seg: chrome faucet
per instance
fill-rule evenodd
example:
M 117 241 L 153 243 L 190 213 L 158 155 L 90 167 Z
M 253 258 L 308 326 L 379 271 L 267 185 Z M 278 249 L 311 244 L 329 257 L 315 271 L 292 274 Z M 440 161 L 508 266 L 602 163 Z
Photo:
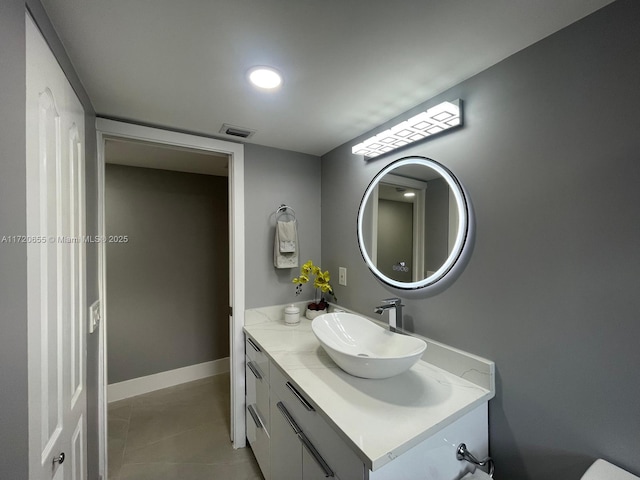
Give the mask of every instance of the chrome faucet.
M 400 298 L 394 298 L 384 299 L 382 305 L 376 307 L 374 311 L 375 313 L 382 314 L 383 311 L 388 310 L 389 312 L 389 330 L 393 332 L 397 332 L 397 328 L 402 328 L 402 309 L 403 305 Z

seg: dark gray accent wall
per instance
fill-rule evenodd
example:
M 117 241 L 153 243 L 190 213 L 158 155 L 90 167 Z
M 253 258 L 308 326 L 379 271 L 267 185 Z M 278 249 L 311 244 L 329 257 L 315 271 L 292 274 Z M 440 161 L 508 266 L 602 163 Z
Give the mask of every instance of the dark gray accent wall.
M 496 480 L 578 480 L 590 463 L 600 456 L 640 475 L 640 409 L 637 402 L 640 397 L 640 294 L 640 81 L 640 1 L 620 0 L 443 93 L 422 106 L 460 97 L 465 101 L 465 127 L 405 150 L 368 162 L 349 153 L 353 140 L 322 157 L 322 266 L 336 272 L 339 265 L 348 267 L 349 286 L 335 288 L 343 305 L 366 314 L 390 292 L 372 278 L 358 251 L 356 231 L 357 205 L 372 176 L 393 160 L 413 153 L 433 158 L 451 169 L 467 188 L 476 211 L 477 233 L 474 252 L 464 272 L 447 290 L 431 298 L 405 299 L 407 322 L 415 332 L 496 361 L 498 390 L 490 405 L 490 450 L 496 461 Z M 416 107 L 402 119 L 422 110 Z
M 222 358 L 229 356 L 229 238 L 228 215 L 228 177 L 222 177 L 108 164 L 106 168 L 106 231 L 109 236 L 128 236 L 125 243 L 107 243 L 108 368 L 108 383 L 114 383 Z M 107 142 L 106 159 L 110 155 Z
M 282 203 L 291 206 L 297 214 L 300 254 L 300 265 L 311 258 L 316 263 L 320 262 L 321 253 L 320 242 L 321 221 L 320 192 L 321 173 L 320 158 L 316 156 L 250 144 L 245 146 L 245 188 L 246 304 L 247 308 L 288 303 L 303 299 L 313 299 L 313 288 L 305 287 L 299 299 L 295 295 L 295 285 L 290 281 L 299 274 L 299 269 L 275 269 L 273 262 L 273 246 L 275 231 L 275 211 Z M 339 210 L 335 215 L 340 215 Z
M 14 244 L 0 243 L 0 450 L 5 461 L 0 462 L 0 479 L 24 479 L 28 478 L 27 308 L 27 267 L 26 244 Z M 26 126 L 25 103 L 25 11 L 24 0 L 3 0 L 0 4 L 0 95 L 0 207 L 0 235 L 26 235 L 26 193 L 25 130 Z

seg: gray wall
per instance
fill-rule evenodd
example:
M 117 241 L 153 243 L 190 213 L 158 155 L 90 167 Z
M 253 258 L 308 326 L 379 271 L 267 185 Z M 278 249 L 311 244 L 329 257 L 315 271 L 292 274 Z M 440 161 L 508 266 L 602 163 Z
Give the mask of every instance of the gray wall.
M 0 479 L 26 479 L 28 470 L 27 343 L 27 269 L 26 244 L 0 244 L 0 386 L 0 450 L 8 461 L 0 462 Z M 24 1 L 12 0 L 3 0 L 0 4 L 0 108 L 2 114 L 0 118 L 0 235 L 26 235 L 26 197 L 25 128 L 26 124 L 25 107 L 25 40 Z
M 378 206 L 377 252 L 376 267 L 385 275 L 391 279 L 403 282 L 411 282 L 413 273 L 413 203 L 392 200 L 378 199 Z M 409 268 L 406 272 L 394 270 L 393 266 L 403 260 Z
M 282 204 L 288 205 L 295 210 L 297 218 L 300 250 L 300 265 L 311 258 L 316 263 L 320 262 L 321 251 L 320 244 L 321 219 L 320 196 L 320 180 L 321 176 L 320 157 L 256 145 L 248 144 L 245 147 L 245 180 L 246 304 L 247 308 L 288 303 L 313 298 L 313 288 L 305 287 L 299 298 L 295 297 L 295 285 L 290 281 L 299 274 L 299 268 L 289 269 L 276 269 L 273 264 L 273 247 L 275 228 L 274 212 Z
M 3 0 L 0 4 L 0 106 L 3 113 L 0 133 L 0 234 L 17 235 L 26 233 L 25 94 L 25 6 L 29 9 L 70 81 L 85 109 L 85 154 L 87 206 L 87 234 L 95 234 L 97 224 L 95 119 L 92 105 L 39 1 L 35 0 Z M 0 250 L 0 311 L 2 315 L 0 326 L 0 398 L 0 449 L 10 461 L 0 462 L 0 479 L 27 479 L 28 461 L 27 354 L 26 265 L 26 248 L 22 245 L 1 245 Z M 97 367 L 98 337 L 94 335 L 87 338 L 87 396 L 89 405 L 97 406 Z M 87 414 L 88 438 L 88 478 L 97 478 L 98 459 L 97 408 L 89 408 Z M 87 301 L 91 304 L 97 297 L 97 252 L 95 246 L 87 246 Z
M 223 177 L 114 165 L 106 165 L 106 235 L 128 235 L 128 242 L 107 244 L 107 303 L 109 319 L 108 334 L 108 383 L 114 383 L 222 358 L 229 356 L 229 330 L 228 326 L 229 280 L 228 177 Z M 110 155 L 107 142 L 106 159 Z
M 450 190 L 448 185 L 444 179 L 436 179 L 428 182 L 428 187 L 425 193 L 425 242 L 426 246 L 424 263 L 425 267 L 425 274 L 429 271 L 436 271 L 444 264 L 448 256 L 450 211 L 449 206 L 449 200 Z
M 576 480 L 594 459 L 601 456 L 640 475 L 640 384 L 638 339 L 640 335 L 640 187 L 640 64 L 638 60 L 640 1 L 620 0 L 453 88 L 423 106 L 447 99 L 463 98 L 465 106 L 465 127 L 401 152 L 369 162 L 350 154 L 351 141 L 322 157 L 322 266 L 336 272 L 339 265 L 348 267 L 349 286 L 335 288 L 343 305 L 367 314 L 390 292 L 375 281 L 365 266 L 358 249 L 355 229 L 358 203 L 372 176 L 393 160 L 413 153 L 430 157 L 449 167 L 467 188 L 476 211 L 477 235 L 474 252 L 466 269 L 450 288 L 431 298 L 405 300 L 405 311 L 415 332 L 496 361 L 498 394 L 490 403 L 490 447 L 497 463 L 496 479 Z

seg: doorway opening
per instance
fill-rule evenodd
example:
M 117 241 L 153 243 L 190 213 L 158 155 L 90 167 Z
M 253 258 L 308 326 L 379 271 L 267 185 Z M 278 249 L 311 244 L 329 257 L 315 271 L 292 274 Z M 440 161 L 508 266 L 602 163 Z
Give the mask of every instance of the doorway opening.
M 107 402 L 120 396 L 140 393 L 229 370 L 230 412 L 227 424 L 234 449 L 245 446 L 243 401 L 244 379 L 242 368 L 242 328 L 244 321 L 244 241 L 243 146 L 239 144 L 98 118 L 98 170 L 99 236 L 113 241 L 99 243 L 100 277 L 100 311 L 103 322 L 100 329 L 100 439 L 101 469 L 107 473 Z M 134 367 L 127 359 L 135 357 L 135 347 L 123 345 L 109 373 L 118 388 L 107 388 L 107 338 L 118 346 L 116 337 L 131 339 L 135 336 L 155 338 L 138 355 L 143 360 Z M 198 229 L 215 230 L 215 238 L 226 237 L 225 246 L 211 241 L 211 250 L 207 251 L 207 238 L 198 238 Z M 207 315 L 222 318 L 223 326 L 218 325 L 209 345 L 206 338 L 212 331 L 206 320 Z M 135 332 L 127 332 L 126 314 L 143 320 Z M 152 195 L 134 209 L 130 201 L 143 190 Z M 171 247 L 189 250 L 182 261 L 171 257 Z M 214 220 L 199 224 L 193 215 L 204 218 L 211 203 Z M 154 216 L 164 215 L 160 230 L 148 230 Z M 163 316 L 166 332 L 158 332 L 153 322 Z M 147 267 L 138 271 L 126 270 L 126 265 L 140 262 Z M 182 298 L 170 313 L 168 295 Z M 182 197 L 183 204 L 170 206 L 172 197 Z M 109 291 L 118 293 L 114 304 L 109 299 Z M 217 291 L 208 296 L 205 283 Z M 118 199 L 119 188 L 126 194 Z M 132 380 L 142 376 L 142 383 Z M 208 266 L 217 272 L 207 272 Z M 114 266 L 108 256 L 113 255 Z

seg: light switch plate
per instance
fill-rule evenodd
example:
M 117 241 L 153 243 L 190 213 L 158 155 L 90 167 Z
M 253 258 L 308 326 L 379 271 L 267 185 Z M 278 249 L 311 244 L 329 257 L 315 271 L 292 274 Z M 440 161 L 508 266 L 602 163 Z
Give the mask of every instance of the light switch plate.
M 341 285 L 346 286 L 347 284 L 347 271 L 346 267 L 339 267 L 339 276 L 338 283 Z
M 100 322 L 100 301 L 96 300 L 89 308 L 89 333 L 93 333 L 97 328 Z

